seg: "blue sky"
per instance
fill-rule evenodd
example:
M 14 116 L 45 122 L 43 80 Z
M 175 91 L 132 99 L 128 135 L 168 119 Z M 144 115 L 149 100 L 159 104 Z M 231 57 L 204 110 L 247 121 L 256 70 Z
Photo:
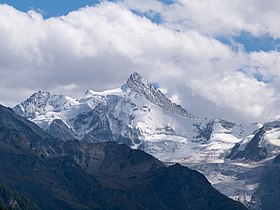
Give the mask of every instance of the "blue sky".
M 254 36 L 252 34 L 248 32 L 242 31 L 239 35 L 235 36 L 221 36 L 217 38 L 220 41 L 224 43 L 233 47 L 234 49 L 234 44 L 242 44 L 244 48 L 247 52 L 260 51 L 261 51 L 267 52 L 273 50 L 279 51 L 280 49 L 280 39 L 278 38 L 272 38 L 274 37 L 268 35 Z
M 94 5 L 101 1 L 97 0 L 47 0 L 49 1 L 43 0 L 4 0 L 6 1 L 0 0 L 0 3 L 6 3 L 13 6 L 19 10 L 23 11 L 27 11 L 31 9 L 35 9 L 43 12 L 43 16 L 46 18 L 56 16 L 64 15 L 68 13 L 81 7 Z M 160 1 L 166 4 L 171 4 L 175 1 L 171 0 L 162 0 Z
M 100 1 L 96 0 L 9 0 L 3 1 L 1 0 L 0 3 L 6 3 L 10 5 L 11 5 L 17 9 L 25 12 L 31 9 L 42 11 L 44 13 L 42 13 L 45 18 L 56 16 L 64 15 L 68 13 L 81 7 L 83 7 L 87 5 L 94 5 Z

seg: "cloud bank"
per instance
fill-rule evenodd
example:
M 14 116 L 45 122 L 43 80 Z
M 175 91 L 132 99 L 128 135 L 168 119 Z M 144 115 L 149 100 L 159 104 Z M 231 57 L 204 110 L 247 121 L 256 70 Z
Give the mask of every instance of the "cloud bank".
M 47 90 L 53 93 L 69 95 L 75 97 L 81 96 L 87 89 L 101 90 L 119 87 L 133 71 L 137 71 L 152 82 L 159 83 L 161 87 L 172 100 L 178 102 L 190 112 L 203 117 L 219 117 L 238 122 L 244 122 L 263 121 L 280 114 L 279 106 L 280 86 L 279 78 L 280 74 L 280 59 L 279 52 L 274 50 L 267 52 L 247 52 L 237 43 L 235 47 L 221 43 L 216 37 L 223 35 L 235 35 L 245 30 L 255 36 L 261 36 L 265 34 L 275 38 L 280 37 L 279 17 L 280 13 L 277 1 L 249 1 L 245 6 L 243 0 L 228 2 L 220 0 L 198 1 L 180 0 L 170 4 L 152 0 L 137 1 L 103 2 L 95 6 L 82 8 L 63 16 L 44 19 L 42 15 L 32 10 L 26 13 L 17 10 L 10 6 L 4 4 L 0 5 L 0 103 L 9 106 L 13 106 L 23 100 L 37 90 Z M 156 22 L 151 18 L 152 14 L 157 14 Z

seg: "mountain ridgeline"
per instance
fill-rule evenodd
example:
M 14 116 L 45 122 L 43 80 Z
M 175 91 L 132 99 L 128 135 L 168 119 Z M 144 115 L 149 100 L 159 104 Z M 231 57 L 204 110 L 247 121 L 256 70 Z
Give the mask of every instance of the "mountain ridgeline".
M 120 143 L 125 143 L 131 147 L 141 149 L 150 154 L 151 154 L 164 161 L 172 161 L 175 159 L 185 159 L 186 157 L 183 153 L 178 151 L 186 150 L 189 157 L 197 157 L 203 160 L 215 161 L 224 155 L 225 151 L 231 148 L 245 136 L 257 129 L 257 125 L 245 126 L 240 124 L 236 124 L 220 119 L 215 119 L 199 118 L 189 113 L 179 105 L 171 102 L 161 91 L 150 84 L 147 80 L 137 73 L 133 73 L 129 77 L 126 83 L 117 89 L 98 92 L 89 89 L 84 96 L 76 99 L 62 95 L 53 95 L 48 92 L 40 91 L 12 109 L 18 114 L 32 121 L 52 136 L 67 141 L 72 139 L 93 142 L 116 141 Z M 212 147 L 219 148 L 215 155 L 210 157 L 208 147 L 203 147 L 204 144 L 211 144 Z M 190 141 L 194 143 L 194 147 L 190 148 L 189 143 Z M 183 154 L 179 158 L 177 154 Z M 219 138 L 222 134 L 223 139 Z
M 126 145 L 113 142 L 92 143 L 86 141 L 70 140 L 66 142 L 48 135 L 36 125 L 24 118 L 14 113 L 11 109 L 0 106 L 0 181 L 6 185 L 9 189 L 32 201 L 27 207 L 21 206 L 13 209 L 73 210 L 78 209 L 187 209 L 200 210 L 207 209 L 224 210 L 247 209 L 243 205 L 226 197 L 213 188 L 204 176 L 198 172 L 178 164 L 167 166 L 152 156 L 140 150 L 133 150 Z
M 129 148 L 141 150 L 168 164 L 180 163 L 205 174 L 214 187 L 229 197 L 242 202 L 248 207 L 255 210 L 259 210 L 268 206 L 272 196 L 267 199 L 262 199 L 264 195 L 262 189 L 272 189 L 263 187 L 266 175 L 265 171 L 269 166 L 269 171 L 278 169 L 272 162 L 280 152 L 280 115 L 264 123 L 240 124 L 217 118 L 209 119 L 205 117 L 198 117 L 171 101 L 156 87 L 138 73 L 132 73 L 124 84 L 118 88 L 101 92 L 89 90 L 82 96 L 78 98 L 73 98 L 63 95 L 57 95 L 42 91 L 36 92 L 27 99 L 13 108 L 14 112 L 38 125 L 41 129 L 42 138 L 49 140 L 40 142 L 30 140 L 32 151 L 36 148 L 36 152 L 47 158 L 52 157 L 60 158 L 64 155 L 71 157 L 78 166 L 88 174 L 93 175 L 99 181 L 101 172 L 105 169 L 105 177 L 110 173 L 119 178 L 121 172 L 114 171 L 117 167 L 102 168 L 103 163 L 110 165 L 110 162 L 102 163 L 97 160 L 105 159 L 105 145 L 109 144 L 120 149 L 118 144 L 125 144 L 129 146 L 121 148 L 128 151 Z M 127 172 L 126 183 L 131 183 L 136 175 Z M 140 170 L 142 166 L 136 170 L 144 176 L 156 177 L 156 175 L 147 174 Z M 169 167 L 162 165 L 156 171 L 169 171 Z M 116 163 L 119 168 L 123 168 L 123 164 Z M 101 184 L 108 183 L 102 179 Z M 135 191 L 134 184 L 130 190 Z M 35 130 L 40 129 L 31 125 Z M 123 186 L 123 182 L 117 184 Z M 113 154 L 118 156 L 118 152 Z

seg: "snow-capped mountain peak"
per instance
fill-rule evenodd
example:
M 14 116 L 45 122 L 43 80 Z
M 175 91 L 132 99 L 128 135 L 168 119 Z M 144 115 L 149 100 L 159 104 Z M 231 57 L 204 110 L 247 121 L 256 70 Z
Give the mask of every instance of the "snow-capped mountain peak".
M 210 120 L 197 118 L 190 114 L 180 106 L 172 102 L 159 90 L 152 85 L 136 72 L 130 75 L 126 83 L 120 88 L 100 92 L 88 90 L 85 95 L 77 99 L 61 95 L 53 95 L 47 92 L 40 91 L 34 94 L 28 99 L 15 107 L 14 111 L 23 116 L 33 121 L 53 136 L 67 140 L 74 138 L 91 141 L 116 141 L 129 144 L 133 148 L 139 148 L 160 158 L 168 161 L 174 158 L 199 157 L 199 161 L 203 159 L 209 159 L 209 155 L 215 150 L 215 155 L 211 155 L 212 161 L 221 161 L 224 152 L 232 147 L 242 139 L 244 134 L 244 127 L 219 119 Z
M 100 91 L 89 90 L 82 96 L 76 99 L 67 96 L 59 95 L 54 95 L 48 92 L 39 91 L 23 102 L 15 107 L 14 111 L 32 121 L 42 128 L 51 135 L 60 139 L 67 141 L 75 138 L 81 141 L 89 141 L 93 142 L 104 141 L 116 141 L 120 143 L 125 143 L 134 148 L 141 149 L 155 156 L 165 162 L 178 162 L 192 164 L 221 164 L 229 160 L 224 157 L 231 157 L 231 151 L 234 145 L 243 145 L 248 141 L 252 139 L 254 135 L 248 136 L 261 127 L 255 124 L 247 126 L 245 125 L 232 123 L 221 119 L 196 118 L 180 106 L 173 103 L 158 89 L 151 84 L 143 77 L 136 72 L 131 74 L 126 82 L 122 87 L 110 90 Z M 214 176 L 213 180 L 217 180 L 219 177 Z M 262 145 L 268 141 L 260 141 Z M 271 142 L 275 145 L 278 141 Z
M 149 82 L 148 80 L 143 77 L 138 73 L 137 72 L 133 72 L 129 77 L 126 83 L 128 86 L 129 87 L 133 90 L 140 93 L 143 91 L 139 91 L 142 89 L 141 88 L 145 87 L 145 88 L 141 90 L 146 90 L 149 89 L 154 88 Z
M 52 97 L 51 93 L 46 91 L 41 91 L 41 90 L 37 92 L 36 92 L 30 96 L 27 100 L 27 102 L 32 103 L 38 106 L 38 107 L 43 106 L 47 103 L 48 99 Z
M 136 72 L 133 72 L 129 77 L 127 81 L 121 88 L 125 91 L 130 90 L 140 95 L 145 97 L 148 100 L 154 104 L 172 113 L 173 113 L 189 118 L 196 118 L 195 116 L 189 113 L 179 105 L 176 104 L 171 102 L 162 92 L 151 84 L 150 85 L 149 81 Z
M 33 118 L 38 114 L 36 113 L 41 112 L 46 109 L 45 108 L 50 98 L 54 96 L 49 93 L 50 92 L 43 91 L 39 90 L 41 91 L 36 92 L 33 94 L 26 100 L 22 103 L 18 105 L 13 110 L 21 115 L 25 115 L 28 118 Z
M 267 121 L 266 121 L 264 125 L 265 125 L 273 127 L 279 126 L 278 127 L 280 126 L 280 115 L 279 115 L 275 117 Z

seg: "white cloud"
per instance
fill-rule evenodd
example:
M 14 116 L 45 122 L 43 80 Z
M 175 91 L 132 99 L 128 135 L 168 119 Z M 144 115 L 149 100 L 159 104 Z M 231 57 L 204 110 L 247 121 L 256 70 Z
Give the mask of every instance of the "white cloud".
M 29 96 L 32 92 L 42 89 L 57 93 L 67 94 L 71 96 L 79 96 L 89 89 L 102 90 L 108 88 L 114 88 L 122 84 L 131 72 L 138 71 L 151 81 L 160 83 L 162 89 L 168 90 L 167 95 L 174 100 L 179 102 L 191 112 L 201 115 L 223 117 L 230 120 L 241 121 L 262 121 L 279 114 L 277 108 L 279 104 L 279 86 L 277 82 L 280 75 L 278 52 L 261 52 L 248 54 L 241 49 L 236 51 L 216 40 L 211 35 L 228 31 L 242 30 L 250 25 L 258 32 L 262 30 L 262 23 L 254 20 L 251 24 L 246 22 L 245 13 L 246 9 L 238 7 L 239 3 L 221 3 L 221 1 L 202 1 L 198 3 L 194 1 L 184 1 L 168 6 L 158 2 L 145 0 L 136 2 L 133 7 L 144 10 L 153 9 L 159 11 L 169 22 L 161 24 L 152 23 L 149 19 L 135 15 L 128 8 L 132 7 L 131 1 L 116 3 L 104 2 L 96 6 L 83 8 L 60 17 L 45 19 L 38 13 L 34 11 L 24 13 L 6 5 L 0 5 L 0 89 L 1 103 L 12 106 Z M 256 70 L 264 76 L 273 76 L 273 81 L 267 84 L 257 80 L 254 74 Z M 192 26 L 188 30 L 184 22 L 178 23 L 179 19 L 187 21 Z M 178 26 L 184 27 L 183 31 L 173 30 Z M 252 8 L 262 8 L 259 4 Z M 171 26 L 173 20 L 177 23 Z M 246 68 L 247 72 L 239 70 Z
M 134 1 L 130 0 L 124 0 L 124 4 L 128 6 L 129 8 L 144 12 L 152 9 L 160 13 L 164 19 L 170 26 L 185 30 L 192 29 L 199 31 L 201 33 L 211 35 L 223 35 L 228 34 L 235 35 L 243 31 L 249 32 L 256 36 L 268 34 L 276 38 L 280 36 L 280 24 L 278 20 L 280 16 L 280 2 L 277 0 L 237 0 L 233 1 L 217 0 L 202 0 L 198 1 L 188 0 L 177 0 L 171 5 L 166 5 L 155 0 Z

